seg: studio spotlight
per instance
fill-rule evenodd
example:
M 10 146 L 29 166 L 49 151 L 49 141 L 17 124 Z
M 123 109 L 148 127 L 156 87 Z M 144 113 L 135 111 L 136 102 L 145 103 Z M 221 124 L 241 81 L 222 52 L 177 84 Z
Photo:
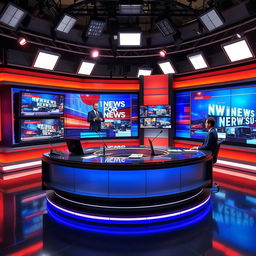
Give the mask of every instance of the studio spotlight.
M 91 20 L 87 30 L 86 35 L 88 37 L 97 37 L 101 36 L 102 33 L 106 23 L 105 21 L 97 20 Z
M 147 76 L 151 75 L 152 71 L 154 70 L 150 68 L 140 67 L 142 68 L 138 68 L 138 72 L 137 77 L 143 76 Z
M 159 52 L 159 56 L 164 58 L 165 57 L 167 53 L 166 50 L 162 49 L 164 50 L 160 50 Z
M 236 33 L 236 37 L 239 39 L 243 38 L 242 37 L 241 33 Z
M 222 46 L 223 49 L 226 54 L 231 62 L 247 59 L 254 57 L 253 53 L 248 43 L 245 39 L 240 39 L 238 40 L 224 44 Z
M 168 19 L 164 19 L 159 21 L 156 23 L 156 26 L 160 32 L 161 32 L 164 37 L 167 36 L 171 35 L 176 33 L 176 31 L 169 21 Z
M 187 56 L 192 65 L 193 65 L 194 69 L 198 70 L 199 69 L 203 69 L 208 67 L 208 65 L 202 53 L 194 53 L 196 54 L 192 54 Z
M 25 18 L 26 14 L 26 12 L 18 7 L 17 7 L 12 3 L 8 3 L 6 7 L 2 13 L 0 17 L 0 22 L 8 26 L 13 28 L 17 28 L 21 21 Z
M 206 28 L 209 32 L 210 32 L 224 25 L 224 20 L 218 11 L 214 8 L 211 9 L 206 12 L 207 13 L 202 14 L 199 18 L 202 23 Z
M 90 55 L 92 58 L 98 58 L 99 56 L 99 50 L 95 49 L 93 50 L 91 50 Z
M 60 21 L 57 26 L 56 29 L 58 31 L 68 34 L 70 31 L 74 26 L 77 20 L 77 19 L 69 15 L 65 14 Z
M 27 42 L 26 38 L 22 37 L 19 37 L 18 40 L 19 45 L 23 46 L 27 44 Z

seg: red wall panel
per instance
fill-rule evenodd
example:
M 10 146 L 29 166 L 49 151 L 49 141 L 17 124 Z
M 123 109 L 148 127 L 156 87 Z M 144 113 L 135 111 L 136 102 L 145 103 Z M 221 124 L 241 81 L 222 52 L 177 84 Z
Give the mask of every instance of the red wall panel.
M 168 95 L 144 95 L 144 105 L 168 105 L 169 99 Z
M 169 76 L 167 75 L 154 75 L 152 76 L 144 76 L 143 81 L 143 104 L 146 105 L 168 105 L 169 103 Z M 168 137 L 166 138 L 158 138 L 158 139 L 154 141 L 154 145 L 159 146 L 169 146 L 169 139 Z M 144 145 L 148 145 L 148 138 L 144 138 L 144 140 L 142 139 Z
M 144 89 L 157 88 L 169 88 L 168 75 L 154 75 L 152 76 L 144 76 Z

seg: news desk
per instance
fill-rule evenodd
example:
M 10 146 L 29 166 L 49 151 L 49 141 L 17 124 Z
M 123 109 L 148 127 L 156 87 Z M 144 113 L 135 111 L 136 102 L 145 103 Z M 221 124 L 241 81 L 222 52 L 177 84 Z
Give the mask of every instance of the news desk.
M 44 189 L 51 190 L 47 195 L 48 208 L 56 213 L 79 219 L 83 221 L 120 224 L 139 224 L 143 223 L 165 221 L 182 217 L 193 213 L 202 208 L 210 201 L 210 191 L 206 188 L 211 184 L 212 174 L 212 154 L 208 151 L 183 149 L 179 148 L 155 148 L 156 155 L 152 156 L 150 148 L 143 146 L 130 147 L 108 148 L 104 157 L 101 148 L 85 149 L 85 156 L 76 156 L 64 151 L 59 155 L 44 154 L 42 160 L 42 183 Z M 141 158 L 129 159 L 130 154 L 144 154 Z

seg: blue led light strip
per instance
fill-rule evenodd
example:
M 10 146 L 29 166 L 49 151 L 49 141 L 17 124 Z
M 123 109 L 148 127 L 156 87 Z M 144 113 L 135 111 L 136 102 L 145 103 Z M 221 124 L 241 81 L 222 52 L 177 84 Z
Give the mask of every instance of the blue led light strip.
M 165 222 L 157 225 L 147 226 L 149 225 L 131 226 L 127 226 L 123 227 L 117 226 L 109 226 L 89 224 L 84 222 L 83 224 L 79 221 L 68 218 L 58 214 L 53 210 L 49 208 L 48 211 L 48 215 L 56 221 L 62 225 L 72 228 L 77 229 L 88 232 L 101 233 L 115 235 L 145 235 L 163 232 L 169 232 L 175 230 L 189 227 L 198 223 L 204 220 L 208 216 L 211 211 L 211 205 L 209 204 L 203 210 L 194 215 L 189 216 L 185 219 L 169 223 L 169 222 L 165 223 Z
M 149 223 L 165 221 L 180 218 L 186 216 L 195 212 L 202 208 L 208 203 L 210 199 L 210 194 L 203 202 L 193 207 L 180 211 L 166 214 L 162 215 L 149 216 L 145 217 L 117 217 L 103 216 L 99 216 L 81 213 L 72 211 L 61 207 L 52 202 L 47 197 L 48 207 L 51 207 L 62 214 L 75 218 L 86 221 L 94 222 L 119 224 L 138 224 Z

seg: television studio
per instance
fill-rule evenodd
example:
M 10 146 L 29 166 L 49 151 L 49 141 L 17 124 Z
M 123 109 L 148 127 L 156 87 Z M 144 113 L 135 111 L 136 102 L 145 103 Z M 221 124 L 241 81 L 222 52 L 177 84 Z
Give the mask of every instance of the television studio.
M 13 256 L 78 256 L 82 255 L 95 256 L 171 256 L 256 256 L 256 41 L 256 0 L 250 0 L 86 0 L 12 0 L 2 0 L 0 4 L 0 244 L 0 255 Z

